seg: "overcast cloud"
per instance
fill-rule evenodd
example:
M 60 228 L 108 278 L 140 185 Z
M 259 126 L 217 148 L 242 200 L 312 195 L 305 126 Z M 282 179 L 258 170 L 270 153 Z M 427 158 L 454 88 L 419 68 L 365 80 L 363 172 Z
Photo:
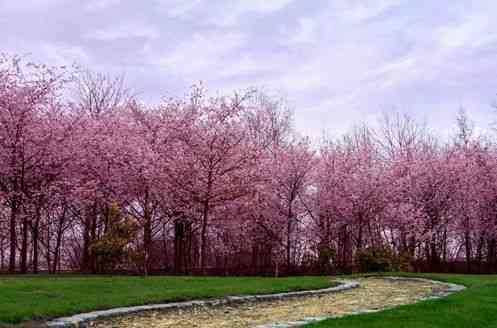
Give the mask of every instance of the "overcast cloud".
M 318 137 L 325 128 L 330 135 L 342 133 L 359 121 L 375 122 L 382 112 L 395 110 L 406 111 L 428 119 L 430 125 L 443 134 L 453 128 L 455 115 L 459 107 L 464 107 L 480 128 L 485 130 L 497 117 L 491 105 L 497 98 L 497 1 L 425 0 L 334 0 L 330 1 L 264 0 L 160 0 L 138 1 L 103 0 L 76 1 L 62 0 L 0 0 L 0 35 L 2 52 L 31 55 L 31 59 L 52 64 L 69 64 L 76 62 L 92 69 L 116 74 L 125 73 L 129 84 L 145 101 L 158 102 L 161 96 L 181 96 L 187 93 L 191 85 L 201 80 L 211 92 L 223 92 L 257 86 L 284 96 L 295 111 L 295 123 L 299 132 Z

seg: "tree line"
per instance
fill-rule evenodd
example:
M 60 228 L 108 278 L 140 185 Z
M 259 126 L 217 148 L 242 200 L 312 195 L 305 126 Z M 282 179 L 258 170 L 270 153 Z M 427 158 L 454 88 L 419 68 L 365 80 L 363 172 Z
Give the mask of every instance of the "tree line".
M 425 125 L 406 115 L 387 114 L 377 127 L 362 125 L 339 138 L 323 138 L 317 146 L 293 130 L 291 113 L 282 103 L 255 90 L 223 96 L 209 97 L 202 86 L 193 87 L 189 96 L 182 99 L 164 99 L 156 105 L 142 103 L 128 91 L 122 79 L 64 68 L 25 63 L 18 57 L 3 56 L 0 60 L 0 271 L 27 273 L 73 271 L 95 273 L 117 272 L 217 273 L 292 273 L 303 267 L 316 272 L 345 271 L 355 267 L 409 269 L 418 261 L 433 267 L 453 261 L 465 261 L 468 270 L 477 265 L 497 266 L 497 154 L 492 138 L 477 137 L 467 116 L 461 111 L 456 120 L 457 132 L 449 141 L 435 137 Z

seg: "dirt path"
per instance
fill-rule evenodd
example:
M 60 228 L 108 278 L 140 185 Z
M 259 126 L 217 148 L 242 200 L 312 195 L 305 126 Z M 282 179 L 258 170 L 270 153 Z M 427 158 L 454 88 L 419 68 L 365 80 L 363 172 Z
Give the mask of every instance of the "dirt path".
M 249 303 L 230 306 L 226 305 L 214 307 L 202 306 L 168 312 L 149 312 L 138 315 L 128 316 L 93 323 L 91 327 L 106 328 L 111 327 L 134 328 L 143 327 L 166 328 L 189 328 L 193 327 L 212 328 L 230 328 L 271 327 L 271 324 L 281 324 L 304 320 L 309 320 L 349 314 L 366 311 L 375 311 L 400 305 L 412 303 L 432 295 L 447 287 L 427 281 L 416 281 L 394 280 L 379 278 L 364 278 L 359 280 L 361 287 L 351 290 L 335 294 L 305 297 L 260 303 Z

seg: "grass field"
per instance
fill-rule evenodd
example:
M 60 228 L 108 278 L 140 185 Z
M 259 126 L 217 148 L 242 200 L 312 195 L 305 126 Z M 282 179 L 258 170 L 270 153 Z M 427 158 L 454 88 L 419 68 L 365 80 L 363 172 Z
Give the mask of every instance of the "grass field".
M 334 285 L 329 277 L 254 278 L 188 277 L 160 277 L 88 276 L 5 276 L 0 278 L 0 326 L 19 322 L 57 317 L 72 314 L 107 308 L 194 299 L 202 299 L 232 295 L 245 295 L 322 288 Z
M 202 299 L 232 295 L 241 295 L 267 293 L 328 287 L 333 284 L 329 277 L 252 278 L 182 277 L 155 277 L 71 276 L 18 276 L 16 277 L 0 277 L 0 326 L 9 324 L 50 318 L 88 311 L 115 307 L 194 299 Z M 323 328 L 327 327 L 342 328 L 480 328 L 497 327 L 497 275 L 463 275 L 423 274 L 418 276 L 462 284 L 468 287 L 466 290 L 443 299 L 426 301 L 378 313 L 362 315 L 330 320 L 306 326 L 310 328 Z
M 306 325 L 306 328 L 431 328 L 492 328 L 497 327 L 497 275 L 457 275 L 435 274 L 423 274 L 418 276 L 465 285 L 467 289 L 443 299 L 425 301 L 417 304 L 408 305 L 382 312 L 370 314 L 346 317 L 339 319 L 327 320 L 316 324 Z

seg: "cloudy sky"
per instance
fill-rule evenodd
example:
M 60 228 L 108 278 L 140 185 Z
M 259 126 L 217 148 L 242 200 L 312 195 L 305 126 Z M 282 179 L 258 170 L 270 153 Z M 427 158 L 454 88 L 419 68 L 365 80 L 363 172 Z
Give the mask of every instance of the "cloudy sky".
M 109 0 L 0 0 L 0 52 L 30 55 L 31 59 L 52 64 L 69 64 L 75 62 L 95 70 L 118 74 L 125 73 L 129 85 L 147 101 L 156 102 L 163 96 L 184 96 L 192 84 L 202 81 L 211 92 L 226 92 L 255 86 L 284 97 L 295 112 L 295 124 L 300 133 L 317 136 L 325 129 L 331 134 L 340 134 L 359 121 L 375 122 L 382 113 L 395 110 L 408 112 L 427 119 L 433 128 L 443 134 L 452 129 L 457 108 L 464 107 L 481 130 L 497 119 L 497 115 L 491 104 L 497 100 L 497 0 L 332 0 L 328 1 L 280 0 L 145 0 L 141 1 Z

